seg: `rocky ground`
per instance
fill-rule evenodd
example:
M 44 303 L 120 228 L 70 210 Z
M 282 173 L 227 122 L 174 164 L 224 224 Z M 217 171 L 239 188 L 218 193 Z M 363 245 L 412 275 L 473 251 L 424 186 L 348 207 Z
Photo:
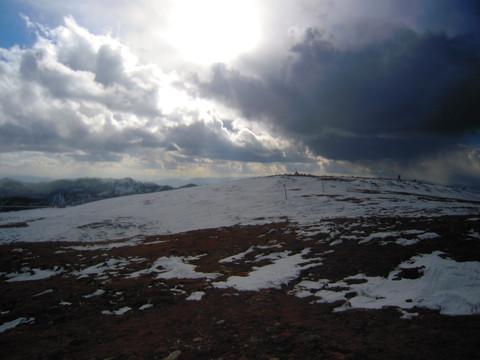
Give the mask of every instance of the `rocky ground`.
M 347 293 L 344 300 L 331 303 L 319 303 L 314 296 L 295 297 L 295 286 L 302 280 L 318 281 L 325 278 L 335 282 L 360 273 L 370 276 L 386 276 L 403 262 L 416 255 L 442 251 L 444 255 L 459 262 L 480 261 L 480 219 L 461 216 L 446 216 L 434 218 L 370 218 L 329 220 L 301 230 L 294 224 L 287 222 L 255 226 L 238 226 L 92 244 L 66 242 L 0 244 L 0 325 L 5 324 L 0 336 L 1 359 L 358 359 L 480 359 L 480 315 L 446 316 L 435 310 L 416 308 L 402 311 L 395 307 L 374 310 L 356 309 L 340 312 L 332 311 L 356 295 Z M 295 278 L 282 285 L 251 291 L 242 291 L 235 288 L 213 286 L 213 282 L 222 282 L 233 276 L 245 276 L 272 261 L 269 255 L 286 251 L 290 254 L 303 253 L 305 258 L 317 259 L 316 266 L 304 267 Z M 154 265 L 160 259 L 188 259 L 188 266 L 182 270 Z M 399 277 L 414 278 L 421 276 L 421 269 L 410 268 L 400 272 Z M 402 245 L 393 235 L 402 232 Z M 425 236 L 417 242 L 421 232 L 438 236 Z M 18 326 L 7 326 L 17 320 Z

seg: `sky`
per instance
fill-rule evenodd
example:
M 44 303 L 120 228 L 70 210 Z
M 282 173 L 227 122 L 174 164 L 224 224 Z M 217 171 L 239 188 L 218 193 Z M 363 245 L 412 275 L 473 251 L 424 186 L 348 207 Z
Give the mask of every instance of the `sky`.
M 138 0 L 134 2 L 126 0 L 0 0 L 0 176 L 36 176 L 41 178 L 128 177 L 143 180 L 204 177 L 250 177 L 298 171 L 307 173 L 414 178 L 438 183 L 480 187 L 480 3 L 476 0 Z

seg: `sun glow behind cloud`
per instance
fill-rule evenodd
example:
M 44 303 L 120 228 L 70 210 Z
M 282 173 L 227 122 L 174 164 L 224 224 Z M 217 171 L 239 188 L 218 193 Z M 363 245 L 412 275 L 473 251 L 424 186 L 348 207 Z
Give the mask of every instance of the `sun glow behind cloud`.
M 166 38 L 180 53 L 186 60 L 194 62 L 208 64 L 215 62 L 226 62 L 245 52 L 254 49 L 260 39 L 260 24 L 257 11 L 252 0 L 207 0 L 203 1 L 189 0 L 180 0 L 175 2 L 175 7 L 170 16 L 169 27 L 166 33 Z

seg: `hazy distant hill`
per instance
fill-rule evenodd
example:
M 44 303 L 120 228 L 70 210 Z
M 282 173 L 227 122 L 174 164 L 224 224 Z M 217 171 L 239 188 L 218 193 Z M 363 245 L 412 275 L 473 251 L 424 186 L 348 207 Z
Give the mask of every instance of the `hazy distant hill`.
M 2 178 L 0 181 L 0 203 L 1 211 L 15 210 L 25 207 L 60 207 L 77 205 L 101 199 L 127 195 L 149 193 L 170 190 L 174 187 L 167 185 L 160 185 L 149 182 L 142 182 L 136 181 L 130 178 L 117 179 L 84 178 L 68 180 L 58 180 L 49 182 L 31 183 L 26 183 L 16 180 L 8 178 Z
M 190 178 L 186 179 L 176 178 L 170 178 L 156 179 L 155 182 L 158 183 L 163 183 L 168 184 L 176 188 L 184 187 L 188 187 L 193 184 L 198 185 L 204 185 L 217 184 L 245 179 L 245 177 L 198 177 L 196 178 Z

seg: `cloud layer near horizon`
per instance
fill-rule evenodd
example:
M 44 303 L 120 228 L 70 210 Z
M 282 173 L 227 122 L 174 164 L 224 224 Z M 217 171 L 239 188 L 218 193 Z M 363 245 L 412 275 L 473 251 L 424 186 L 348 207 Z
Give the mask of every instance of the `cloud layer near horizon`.
M 40 35 L 32 47 L 0 48 L 0 156 L 2 173 L 67 168 L 60 176 L 102 169 L 114 177 L 136 172 L 140 178 L 170 176 L 227 175 L 242 176 L 294 170 L 392 176 L 396 173 L 442 182 L 473 184 L 480 182 L 480 112 L 477 102 L 480 97 L 480 8 L 475 1 L 455 2 L 366 0 L 362 7 L 355 1 L 336 3 L 318 0 L 303 0 L 295 9 L 291 4 L 282 10 L 276 2 L 261 1 L 263 9 L 277 10 L 263 19 L 273 29 L 264 35 L 264 47 L 229 64 L 213 64 L 209 70 L 189 69 L 185 62 L 174 69 L 167 47 L 163 53 L 143 57 L 130 43 L 140 35 L 114 38 L 106 33 L 97 36 L 68 16 L 62 25 L 49 27 L 26 20 Z M 279 26 L 289 15 L 292 25 L 280 32 Z M 85 10 L 69 9 L 81 19 Z M 120 8 L 113 11 L 119 16 L 124 16 Z M 145 1 L 137 5 L 154 6 Z

